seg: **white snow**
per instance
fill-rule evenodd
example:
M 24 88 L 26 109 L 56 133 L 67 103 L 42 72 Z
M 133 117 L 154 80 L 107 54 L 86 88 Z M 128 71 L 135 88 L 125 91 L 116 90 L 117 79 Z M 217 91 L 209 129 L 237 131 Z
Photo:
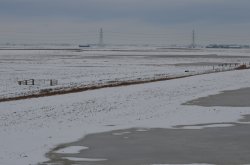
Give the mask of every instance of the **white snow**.
M 191 164 L 151 164 L 154 165 L 214 165 L 212 164 L 197 163 L 193 163 Z
M 88 147 L 80 146 L 71 146 L 69 147 L 63 148 L 56 151 L 54 151 L 54 153 L 69 154 L 75 154 L 80 153 L 81 150 L 85 150 L 89 148 Z
M 204 128 L 219 127 L 229 127 L 234 125 L 232 124 L 213 124 L 211 125 L 197 126 L 185 126 L 181 128 L 184 129 L 200 129 Z
M 17 164 L 20 165 L 35 164 L 39 162 L 46 161 L 44 154 L 59 144 L 74 141 L 88 134 L 93 133 L 130 128 L 171 128 L 177 125 L 186 125 L 227 122 L 235 122 L 246 114 L 250 114 L 249 106 L 245 108 L 239 107 L 203 107 L 182 105 L 182 103 L 201 97 L 218 93 L 223 90 L 229 90 L 238 89 L 244 87 L 250 87 L 250 70 L 241 70 L 205 75 L 152 83 L 129 86 L 102 89 L 71 94 L 7 102 L 0 102 L 0 164 L 9 165 Z M 0 71 L 2 72 L 0 82 L 2 83 L 8 74 L 17 75 L 19 72 L 17 68 L 24 68 L 28 60 L 21 64 L 15 62 L 6 69 L 0 65 Z M 50 73 L 45 71 L 48 66 L 46 64 L 44 69 L 41 64 L 38 70 L 25 71 L 21 72 L 23 76 L 29 75 L 50 77 L 44 73 Z M 123 61 L 123 66 L 127 63 L 134 63 L 134 67 L 124 67 L 124 73 L 128 73 L 129 78 L 137 66 L 135 63 L 142 63 L 143 59 Z M 61 65 L 60 62 L 68 62 L 61 59 L 59 63 L 56 59 L 50 59 L 46 63 L 54 64 L 53 69 Z M 115 67 L 117 61 L 111 61 L 113 65 L 109 68 L 112 71 L 111 78 L 114 79 L 117 67 Z M 152 73 L 155 71 L 153 67 L 143 67 L 138 75 L 140 76 L 145 68 Z M 63 75 L 62 66 L 55 70 L 59 78 Z M 66 77 L 65 82 L 70 80 L 70 76 L 74 77 L 73 72 L 65 73 Z M 7 88 L 7 93 L 13 90 L 11 84 Z M 125 76 L 119 71 L 117 75 Z M 102 70 L 97 77 L 104 73 Z M 80 151 L 73 148 L 74 152 Z M 79 60 L 74 60 L 71 64 Z M 79 73 L 85 69 L 80 69 Z M 52 63 L 56 60 L 55 64 Z M 163 59 L 160 59 L 157 63 Z M 11 71 L 12 67 L 13 73 Z
M 227 69 L 231 66 L 218 66 L 218 63 L 249 63 L 250 61 L 249 50 L 238 50 L 238 52 L 223 50 L 210 50 L 203 49 L 194 51 L 182 50 L 176 50 L 132 51 L 86 51 L 80 52 L 65 50 L 0 50 L 0 98 L 11 97 L 36 93 L 42 90 L 58 88 L 71 87 L 88 86 L 98 84 L 103 84 L 114 81 L 121 81 L 141 79 L 156 78 L 164 75 L 169 77 L 199 73 L 210 71 L 214 68 L 217 69 Z M 35 85 L 18 85 L 18 81 L 27 80 L 31 79 L 35 79 Z M 58 85 L 50 87 L 48 81 L 51 79 L 58 80 Z M 208 65 L 197 65 L 192 63 L 211 63 Z M 200 55 L 199 57 L 193 58 L 189 58 L 190 55 Z M 225 55 L 229 57 L 234 56 L 238 56 L 238 58 L 224 58 Z M 218 57 L 209 57 L 209 55 L 222 55 Z M 249 58 L 242 58 L 240 55 L 248 56 Z M 175 58 L 179 55 L 185 56 L 181 58 Z M 185 64 L 192 64 L 194 65 L 182 65 Z M 183 72 L 186 70 L 191 72 Z M 176 64 L 183 64 L 181 65 L 174 65 Z
M 126 134 L 130 134 L 132 132 L 121 132 L 117 133 L 113 133 L 113 135 L 118 136 L 125 135 Z
M 63 157 L 66 159 L 73 161 L 78 161 L 91 162 L 104 161 L 108 160 L 107 159 L 103 159 L 97 158 L 93 159 L 95 158 L 83 158 L 69 157 Z
M 135 131 L 140 132 L 147 132 L 149 130 L 147 129 L 138 129 Z

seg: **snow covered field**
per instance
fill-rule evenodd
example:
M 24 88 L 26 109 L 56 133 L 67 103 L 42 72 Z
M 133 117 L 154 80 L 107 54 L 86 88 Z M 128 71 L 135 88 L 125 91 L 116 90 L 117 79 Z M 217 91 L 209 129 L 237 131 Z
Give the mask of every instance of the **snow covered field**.
M 234 63 L 250 62 L 249 50 L 239 50 L 237 52 L 225 50 L 221 51 L 215 50 L 179 50 L 160 49 L 144 50 L 131 50 L 127 49 L 119 50 L 113 49 L 104 51 L 96 50 L 87 51 L 61 50 L 0 50 L 0 98 L 4 98 L 27 95 L 48 89 L 63 88 L 75 88 L 81 86 L 89 86 L 99 84 L 104 84 L 112 82 L 132 80 L 158 78 L 162 76 L 174 77 L 177 76 L 194 74 L 212 70 L 215 69 L 227 69 L 230 67 L 234 67 Z M 34 79 L 36 85 L 18 85 L 18 81 L 29 80 Z M 50 86 L 49 80 L 58 80 L 58 85 Z M 223 66 L 218 66 L 224 63 L 232 63 L 232 65 Z
M 44 154 L 57 145 L 63 143 L 77 140 L 86 134 L 133 127 L 146 128 L 171 128 L 177 125 L 186 125 L 206 123 L 236 122 L 245 114 L 250 114 L 249 108 L 213 107 L 205 107 L 181 105 L 189 100 L 217 93 L 223 90 L 229 90 L 250 87 L 250 70 L 239 70 L 191 77 L 180 79 L 136 85 L 102 89 L 70 94 L 0 103 L 0 164 L 9 165 L 20 165 L 35 164 L 46 160 Z M 86 51 L 81 52 L 61 51 L 0 51 L 0 72 L 1 96 L 16 95 L 47 86 L 17 86 L 16 80 L 29 78 L 42 79 L 59 79 L 59 86 L 92 83 L 96 83 L 100 81 L 114 81 L 122 79 L 129 79 L 150 77 L 159 74 L 185 74 L 184 70 L 203 71 L 207 69 L 211 69 L 212 65 L 197 65 L 197 63 L 234 63 L 249 62 L 249 58 L 240 56 L 248 56 L 248 50 L 222 51 L 208 50 L 186 51 L 153 51 L 149 52 L 125 51 L 121 52 L 111 51 Z M 188 57 L 163 57 L 167 55 L 185 55 Z M 211 56 L 211 54 L 225 55 L 230 57 L 223 57 Z M 201 55 L 192 58 L 188 55 Z

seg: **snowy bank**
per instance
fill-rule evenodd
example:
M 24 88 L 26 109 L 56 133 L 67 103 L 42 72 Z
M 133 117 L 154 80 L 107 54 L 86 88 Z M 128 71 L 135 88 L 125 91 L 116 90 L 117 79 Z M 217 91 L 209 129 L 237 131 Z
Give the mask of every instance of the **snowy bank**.
M 24 100 L 0 103 L 0 134 L 1 138 L 0 145 L 0 164 L 10 165 L 17 164 L 21 165 L 34 164 L 46 160 L 44 154 L 57 145 L 63 143 L 77 140 L 87 134 L 112 130 L 135 127 L 144 128 L 171 128 L 177 125 L 188 125 L 204 123 L 236 122 L 245 114 L 250 114 L 249 108 L 212 107 L 205 107 L 182 105 L 181 104 L 191 100 L 209 95 L 218 93 L 223 90 L 229 90 L 250 87 L 250 74 L 249 70 L 236 71 L 203 75 L 181 79 L 129 86 L 102 89 L 77 93 Z

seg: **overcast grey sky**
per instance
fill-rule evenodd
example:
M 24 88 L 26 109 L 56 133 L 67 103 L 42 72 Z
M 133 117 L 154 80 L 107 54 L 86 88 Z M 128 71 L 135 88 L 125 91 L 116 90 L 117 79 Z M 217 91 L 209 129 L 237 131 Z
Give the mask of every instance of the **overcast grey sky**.
M 107 43 L 125 43 L 152 44 L 152 43 L 165 45 L 174 44 L 188 44 L 191 39 L 191 31 L 195 28 L 197 35 L 197 40 L 200 44 L 217 43 L 235 43 L 250 44 L 250 0 L 0 0 L 0 43 L 4 43 L 8 42 L 15 43 L 52 42 L 59 43 L 95 43 L 98 39 L 98 29 L 103 26 L 105 41 Z

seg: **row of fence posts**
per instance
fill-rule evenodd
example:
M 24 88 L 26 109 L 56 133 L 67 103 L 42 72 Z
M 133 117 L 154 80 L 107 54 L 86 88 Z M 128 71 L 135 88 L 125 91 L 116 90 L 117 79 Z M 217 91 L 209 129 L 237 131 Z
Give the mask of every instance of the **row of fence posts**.
M 35 79 L 28 79 L 30 80 L 25 80 L 17 81 L 18 83 L 18 85 L 35 85 Z M 52 86 L 54 86 L 58 84 L 58 80 L 56 80 L 50 79 L 49 81 L 49 85 Z
M 250 62 L 248 63 L 243 63 L 241 64 L 237 63 L 231 64 L 233 63 L 227 64 L 228 63 L 223 64 L 219 64 L 218 66 L 223 68 L 224 70 L 224 66 L 225 67 L 229 66 L 229 68 L 233 67 L 236 68 L 242 66 L 248 66 L 246 65 L 250 66 Z M 213 70 L 217 69 L 216 68 L 214 64 L 213 66 Z

